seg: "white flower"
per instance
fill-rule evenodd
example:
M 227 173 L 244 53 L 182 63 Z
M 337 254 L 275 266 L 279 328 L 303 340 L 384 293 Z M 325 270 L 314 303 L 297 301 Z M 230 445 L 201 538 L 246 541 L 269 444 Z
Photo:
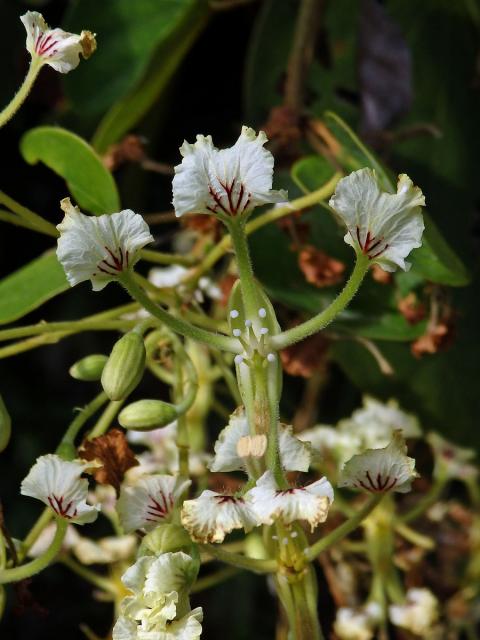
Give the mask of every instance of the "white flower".
M 263 131 L 257 135 L 253 129 L 244 126 L 240 136 L 232 148 L 220 150 L 214 147 L 211 136 L 198 135 L 195 144 L 190 144 L 185 141 L 180 149 L 183 159 L 180 165 L 175 168 L 175 176 L 173 180 L 173 203 L 176 215 L 180 216 L 186 213 L 217 213 L 229 216 L 246 215 L 259 205 L 284 201 L 288 198 L 286 192 L 272 190 L 272 181 L 274 161 L 272 154 L 264 148 L 267 138 Z
M 415 460 L 405 455 L 407 450 L 404 439 L 400 431 L 395 431 L 391 442 L 386 448 L 370 449 L 360 454 L 353 456 L 343 467 L 340 473 L 338 486 L 360 489 L 373 493 L 385 493 L 392 491 L 403 493 L 410 491 L 412 480 L 418 475 L 415 471 Z
M 433 623 L 438 619 L 438 602 L 436 598 L 428 589 L 422 588 L 413 588 L 408 590 L 406 597 L 406 603 L 402 605 L 390 605 L 389 610 L 390 621 L 396 626 L 404 628 L 419 636 L 424 636 L 430 632 Z
M 354 172 L 339 181 L 335 193 L 330 200 L 329 204 L 347 228 L 348 232 L 343 239 L 353 247 L 357 253 L 363 253 L 387 271 L 395 271 L 398 266 L 405 271 L 411 266 L 404 260 L 414 248 L 420 247 L 424 225 L 420 207 L 425 206 L 425 199 L 420 189 L 414 186 L 409 177 L 404 174 L 399 176 L 396 195 L 381 190 L 375 172 L 368 167 Z
M 330 506 L 334 499 L 333 488 L 325 477 L 307 486 L 281 490 L 277 487 L 272 471 L 266 471 L 258 480 L 255 487 L 248 492 L 252 507 L 261 523 L 271 525 L 278 517 L 288 524 L 298 520 L 308 521 L 313 531 L 318 524 L 326 520 Z
M 21 494 L 39 499 L 52 509 L 57 515 L 77 524 L 92 522 L 97 518 L 99 507 L 92 507 L 86 503 L 88 491 L 88 482 L 85 478 L 81 478 L 82 473 L 88 468 L 92 468 L 92 463 L 83 463 L 76 461 L 66 461 L 54 454 L 48 454 L 38 458 L 21 485 Z
M 186 593 L 197 576 L 198 566 L 186 553 L 164 553 L 157 558 L 153 556 L 140 557 L 135 564 L 126 571 L 122 578 L 124 584 L 134 595 L 125 597 L 120 606 L 120 615 L 113 629 L 113 640 L 194 640 L 200 637 L 201 631 L 202 609 L 198 608 L 187 613 L 183 617 L 177 618 L 180 609 L 184 611 L 189 608 Z
M 361 440 L 358 434 L 354 432 L 344 433 L 340 429 L 325 425 L 319 425 L 308 430 L 299 433 L 298 438 L 303 441 L 311 444 L 313 458 L 312 463 L 323 462 L 325 458 L 332 458 L 339 465 L 343 463 L 354 455 L 362 450 L 361 444 Z
M 229 424 L 220 433 L 214 448 L 215 455 L 209 467 L 212 472 L 226 472 L 246 469 L 246 459 L 239 454 L 238 444 L 240 440 L 250 435 L 248 421 L 243 407 L 239 407 L 230 417 Z M 282 466 L 288 471 L 308 471 L 310 463 L 310 445 L 301 441 L 293 435 L 291 426 L 279 424 L 279 449 Z
M 476 456 L 476 452 L 472 449 L 465 448 L 455 445 L 442 437 L 438 433 L 430 432 L 426 438 L 432 448 L 435 459 L 435 463 L 434 474 L 439 477 L 453 478 L 461 480 L 467 480 L 478 477 L 478 470 L 474 465 L 470 463 Z
M 74 554 L 81 563 L 86 565 L 93 564 L 108 564 L 131 558 L 135 553 L 137 546 L 137 538 L 133 535 L 126 535 L 124 536 L 110 536 L 95 540 L 81 536 L 78 539 L 72 546 L 72 550 Z
M 375 628 L 381 617 L 381 606 L 374 602 L 372 602 L 361 608 L 342 607 L 337 610 L 336 619 L 334 625 L 334 631 L 339 640 L 371 640 L 374 636 Z
M 153 241 L 148 226 L 141 216 L 130 210 L 98 216 L 87 216 L 71 204 L 68 197 L 60 202 L 65 214 L 63 222 L 56 226 L 60 233 L 57 249 L 57 256 L 64 269 L 70 285 L 74 286 L 83 281 L 91 280 L 93 291 L 103 290 L 107 283 L 118 278 L 123 272 L 131 270 L 139 258 L 139 252 L 144 246 Z
M 167 475 L 141 476 L 134 484 L 124 484 L 121 489 L 121 493 L 117 505 L 118 514 L 123 528 L 127 533 L 143 528 L 148 531 L 155 528 L 158 524 L 169 521 L 177 499 L 191 483 L 189 480 Z
M 402 410 L 395 399 L 391 399 L 384 403 L 367 395 L 363 397 L 363 407 L 354 411 L 349 421 L 340 422 L 340 429 L 359 434 L 362 439 L 365 448 L 379 448 L 388 444 L 395 430 L 401 430 L 404 438 L 417 438 L 421 436 L 421 431 L 417 418 L 413 415 Z
M 203 543 L 210 542 L 219 543 L 223 541 L 226 535 L 235 529 L 244 528 L 247 532 L 260 524 L 248 501 L 247 495 L 243 497 L 237 497 L 217 493 L 206 489 L 197 499 L 184 501 L 181 516 L 182 524 L 189 533 L 194 541 Z
M 79 35 L 66 32 L 59 28 L 50 29 L 40 12 L 29 11 L 19 18 L 24 25 L 27 33 L 26 47 L 33 59 L 37 59 L 53 68 L 60 73 L 67 73 L 78 66 L 80 53 L 86 59 L 96 50 L 95 37 L 89 31 L 84 31 Z
M 50 546 L 54 538 L 57 528 L 55 522 L 50 522 L 42 531 L 34 543 L 28 551 L 28 556 L 34 558 L 38 557 L 44 554 Z M 64 539 L 63 539 L 61 548 L 62 552 L 69 551 L 82 539 L 77 530 L 73 525 L 68 525 Z
M 148 275 L 148 279 L 156 288 L 174 288 L 182 295 L 188 293 L 188 287 L 183 282 L 190 270 L 184 266 L 175 264 L 164 267 L 155 267 L 151 269 Z M 198 280 L 197 287 L 193 293 L 195 300 L 200 303 L 204 303 L 204 294 L 209 298 L 213 300 L 219 300 L 223 297 L 220 289 L 210 278 L 203 276 Z

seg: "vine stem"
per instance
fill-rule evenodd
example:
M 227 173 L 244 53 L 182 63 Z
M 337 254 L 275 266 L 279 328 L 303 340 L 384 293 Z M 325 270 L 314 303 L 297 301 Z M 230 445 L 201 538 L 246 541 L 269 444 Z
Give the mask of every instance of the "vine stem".
M 60 551 L 67 529 L 68 521 L 64 519 L 57 519 L 56 525 L 57 525 L 56 531 L 52 542 L 44 554 L 23 565 L 7 569 L 0 570 L 0 584 L 5 584 L 26 579 L 38 573 L 47 567 L 56 557 Z
M 269 573 L 275 573 L 278 569 L 278 564 L 276 560 L 270 559 L 258 559 L 252 558 L 239 554 L 225 551 L 218 546 L 208 544 L 206 545 L 200 545 L 201 550 L 218 560 L 222 562 L 236 567 L 240 569 L 248 570 L 253 572 L 262 574 Z
M 399 517 L 399 521 L 404 524 L 410 523 L 411 522 L 419 517 L 438 500 L 448 481 L 448 479 L 442 477 L 435 481 L 429 492 L 421 499 L 418 502 L 411 510 Z
M 148 311 L 152 315 L 158 319 L 164 324 L 177 333 L 222 350 L 229 351 L 235 353 L 240 353 L 242 349 L 238 340 L 224 335 L 214 333 L 195 326 L 179 318 L 172 315 L 164 309 L 153 302 L 139 285 L 135 281 L 130 273 L 125 273 L 119 278 L 119 282 L 124 286 L 128 293 Z
M 310 563 L 321 553 L 344 538 L 357 528 L 360 524 L 376 507 L 380 502 L 384 496 L 382 494 L 374 496 L 368 500 L 365 504 L 357 513 L 331 532 L 306 549 L 305 548 L 304 554 Z
M 239 218 L 233 218 L 227 222 L 227 227 L 230 233 L 231 240 L 235 254 L 239 276 L 243 302 L 246 317 L 251 319 L 256 318 L 260 305 L 251 261 L 245 232 L 246 224 Z
M 42 67 L 43 63 L 42 59 L 38 57 L 33 57 L 30 64 L 28 72 L 21 86 L 11 101 L 0 113 L 0 127 L 3 127 L 15 114 L 21 106 L 27 97 L 36 79 L 38 74 Z
M 321 330 L 333 321 L 338 314 L 346 308 L 357 292 L 370 266 L 370 261 L 367 255 L 358 253 L 355 265 L 349 279 L 340 293 L 330 306 L 318 314 L 307 321 L 288 330 L 280 333 L 272 337 L 270 343 L 272 349 L 277 350 L 283 349 Z

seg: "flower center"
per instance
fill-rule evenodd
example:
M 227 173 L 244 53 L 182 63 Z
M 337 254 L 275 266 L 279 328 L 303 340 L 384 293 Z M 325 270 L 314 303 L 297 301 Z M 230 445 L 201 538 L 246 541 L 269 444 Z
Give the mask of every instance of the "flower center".
M 365 480 L 358 478 L 355 484 L 357 488 L 362 488 L 372 493 L 380 493 L 389 491 L 397 484 L 397 478 L 391 478 L 389 475 L 383 476 L 380 472 L 373 478 L 368 469 L 365 473 Z
M 48 496 L 48 501 L 50 506 L 56 514 L 67 519 L 71 519 L 77 515 L 77 510 L 78 509 L 74 508 L 72 513 L 68 513 L 72 507 L 72 500 L 65 505 L 64 504 L 64 496 L 57 497 L 54 493 L 50 496 Z
M 254 322 L 248 318 L 244 323 L 245 329 L 234 328 L 232 332 L 233 336 L 237 338 L 243 346 L 244 350 L 243 354 L 236 355 L 234 360 L 237 365 L 243 362 L 248 365 L 252 363 L 257 354 L 264 362 L 264 367 L 269 362 L 274 362 L 276 358 L 275 354 L 269 351 L 268 336 L 269 331 L 268 327 L 260 326 L 254 329 Z M 267 316 L 265 308 L 258 309 L 258 315 L 261 320 Z M 234 309 L 230 312 L 230 316 L 233 320 L 239 317 L 239 312 Z
M 216 177 L 223 191 L 219 193 L 212 185 L 209 185 L 209 191 L 212 201 L 206 208 L 213 213 L 217 213 L 222 210 L 226 214 L 234 216 L 245 211 L 250 202 L 251 196 L 246 190 L 243 183 L 236 183 L 235 177 L 230 184 L 224 183 Z
M 173 507 L 174 503 L 173 496 L 170 494 L 166 495 L 160 491 L 156 498 L 149 493 L 149 500 L 147 504 L 146 513 L 148 517 L 144 518 L 149 522 L 154 522 L 166 518 Z
M 368 256 L 370 260 L 371 260 L 379 256 L 386 251 L 390 244 L 385 243 L 383 236 L 379 239 L 372 235 L 368 230 L 364 241 L 362 241 L 361 236 L 360 229 L 357 225 L 356 230 L 356 238 L 361 249 L 364 254 Z
M 58 41 L 53 38 L 51 33 L 40 33 L 35 40 L 34 49 L 38 56 L 49 57 L 55 54 L 58 50 L 53 48 L 58 44 Z
M 129 260 L 129 254 L 128 250 L 124 253 L 120 245 L 115 252 L 105 246 L 104 248 L 109 255 L 97 264 L 97 269 L 103 273 L 109 275 L 116 275 L 124 270 L 124 268 L 128 268 Z M 95 277 L 98 274 L 94 273 Z

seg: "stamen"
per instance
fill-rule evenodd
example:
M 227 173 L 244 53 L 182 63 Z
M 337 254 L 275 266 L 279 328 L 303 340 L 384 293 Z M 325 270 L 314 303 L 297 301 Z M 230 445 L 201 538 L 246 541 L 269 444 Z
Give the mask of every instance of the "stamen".
M 250 320 L 245 320 L 245 327 L 250 328 L 252 325 L 252 321 Z
M 240 337 L 241 335 L 241 330 L 239 329 L 233 329 L 233 331 L 232 332 L 234 337 Z
M 244 357 L 241 355 L 239 354 L 234 357 L 234 361 L 236 365 L 240 365 L 244 360 Z
M 261 318 L 265 318 L 267 314 L 265 308 L 260 308 L 258 312 L 259 317 Z
M 232 309 L 230 312 L 230 317 L 233 319 L 238 318 L 239 314 L 239 311 L 235 309 Z
M 268 363 L 269 362 L 274 362 L 276 361 L 276 357 L 274 353 L 269 353 L 267 356 Z
M 260 334 L 263 335 L 264 335 L 268 334 L 269 330 L 267 327 L 262 327 L 260 330 Z

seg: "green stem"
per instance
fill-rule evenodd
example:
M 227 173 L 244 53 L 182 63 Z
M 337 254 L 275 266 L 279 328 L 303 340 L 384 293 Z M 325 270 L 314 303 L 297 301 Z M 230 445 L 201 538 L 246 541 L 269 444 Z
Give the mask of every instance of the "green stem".
M 308 588 L 309 584 L 307 581 L 308 576 L 306 574 L 301 580 L 293 582 L 291 585 L 293 604 L 295 613 L 295 627 L 290 629 L 293 633 L 294 640 L 323 640 L 323 635 L 319 623 L 316 605 L 316 598 L 312 598 Z
M 28 578 L 38 573 L 47 567 L 56 557 L 60 551 L 66 532 L 68 524 L 67 520 L 63 519 L 57 519 L 57 528 L 51 544 L 44 554 L 26 564 L 13 568 L 0 570 L 0 584 L 15 582 Z
M 326 309 L 307 321 L 288 330 L 271 337 L 270 344 L 273 350 L 278 350 L 283 349 L 319 331 L 332 322 L 335 318 L 351 301 L 358 290 L 370 266 L 369 257 L 362 254 L 358 254 L 354 268 L 349 279 L 340 293 L 330 306 Z
M 22 205 L 2 191 L 0 191 L 0 203 L 3 204 L 26 222 L 30 224 L 32 229 L 34 228 L 38 231 L 55 238 L 59 237 L 59 233 L 54 225 L 46 220 L 41 216 Z
M 130 274 L 125 273 L 119 280 L 131 296 L 137 301 L 150 313 L 175 332 L 201 342 L 222 350 L 230 351 L 234 353 L 240 353 L 242 349 L 240 344 L 236 339 L 201 329 L 183 320 L 172 315 L 152 301 L 145 292 L 134 280 Z
M 404 524 L 409 523 L 418 518 L 436 502 L 437 502 L 445 487 L 448 482 L 448 478 L 440 478 L 434 482 L 429 492 L 421 499 L 417 503 L 411 510 L 403 515 L 398 517 L 399 521 Z
M 255 559 L 242 555 L 225 551 L 221 547 L 208 544 L 209 545 L 200 545 L 201 550 L 218 560 L 224 563 L 243 569 L 262 574 L 267 573 L 274 573 L 279 569 L 276 560 L 268 559 Z
M 107 431 L 110 426 L 112 422 L 119 412 L 125 401 L 125 399 L 117 401 L 110 401 L 104 411 L 91 431 L 88 435 L 89 440 L 102 435 Z
M 18 560 L 21 561 L 25 558 L 29 551 L 40 535 L 43 530 L 53 517 L 53 513 L 50 508 L 46 507 L 38 518 L 33 527 L 32 527 L 22 543 L 21 549 L 18 553 Z
M 46 233 L 46 231 L 38 226 L 29 221 L 23 219 L 17 215 L 8 211 L 0 210 L 0 221 L 17 226 L 29 229 L 38 232 L 42 233 Z M 54 235 L 52 234 L 46 234 L 49 235 Z
M 321 553 L 344 538 L 357 528 L 364 519 L 372 512 L 382 499 L 384 495 L 376 495 L 369 499 L 362 508 L 355 515 L 321 539 L 305 550 L 305 556 L 310 563 Z
M 175 254 L 164 253 L 152 250 L 144 249 L 140 253 L 140 257 L 145 261 L 162 265 L 171 265 L 176 264 L 188 267 L 195 265 L 195 257 Z
M 218 571 L 207 576 L 203 576 L 197 580 L 191 589 L 189 593 L 196 593 L 214 587 L 239 574 L 241 569 L 234 567 L 226 567 Z
M 67 429 L 56 451 L 56 452 L 60 454 L 67 451 L 69 447 L 73 450 L 73 454 L 70 459 L 73 459 L 75 452 L 75 440 L 80 430 L 87 420 L 99 410 L 108 400 L 107 396 L 103 391 L 82 409 L 78 413 Z M 64 453 L 63 457 L 66 457 Z
M 4 341 L 29 336 L 60 332 L 66 333 L 96 330 L 94 331 L 104 330 L 108 331 L 128 329 L 135 326 L 139 320 L 79 320 L 77 321 L 55 322 L 8 329 L 0 331 L 0 341 Z
M 118 597 L 119 593 L 114 584 L 108 579 L 103 576 L 101 576 L 82 565 L 69 556 L 60 556 L 59 561 L 75 573 L 90 583 L 115 597 Z
M 258 311 L 261 305 L 259 300 L 251 261 L 245 231 L 245 223 L 239 218 L 234 218 L 229 221 L 227 226 L 230 233 L 232 243 L 236 258 L 239 275 L 245 314 L 246 318 L 257 319 Z
M 3 127 L 15 114 L 27 97 L 44 62 L 39 57 L 35 56 L 31 60 L 28 72 L 21 86 L 9 104 L 4 108 L 0 114 L 0 127 Z

